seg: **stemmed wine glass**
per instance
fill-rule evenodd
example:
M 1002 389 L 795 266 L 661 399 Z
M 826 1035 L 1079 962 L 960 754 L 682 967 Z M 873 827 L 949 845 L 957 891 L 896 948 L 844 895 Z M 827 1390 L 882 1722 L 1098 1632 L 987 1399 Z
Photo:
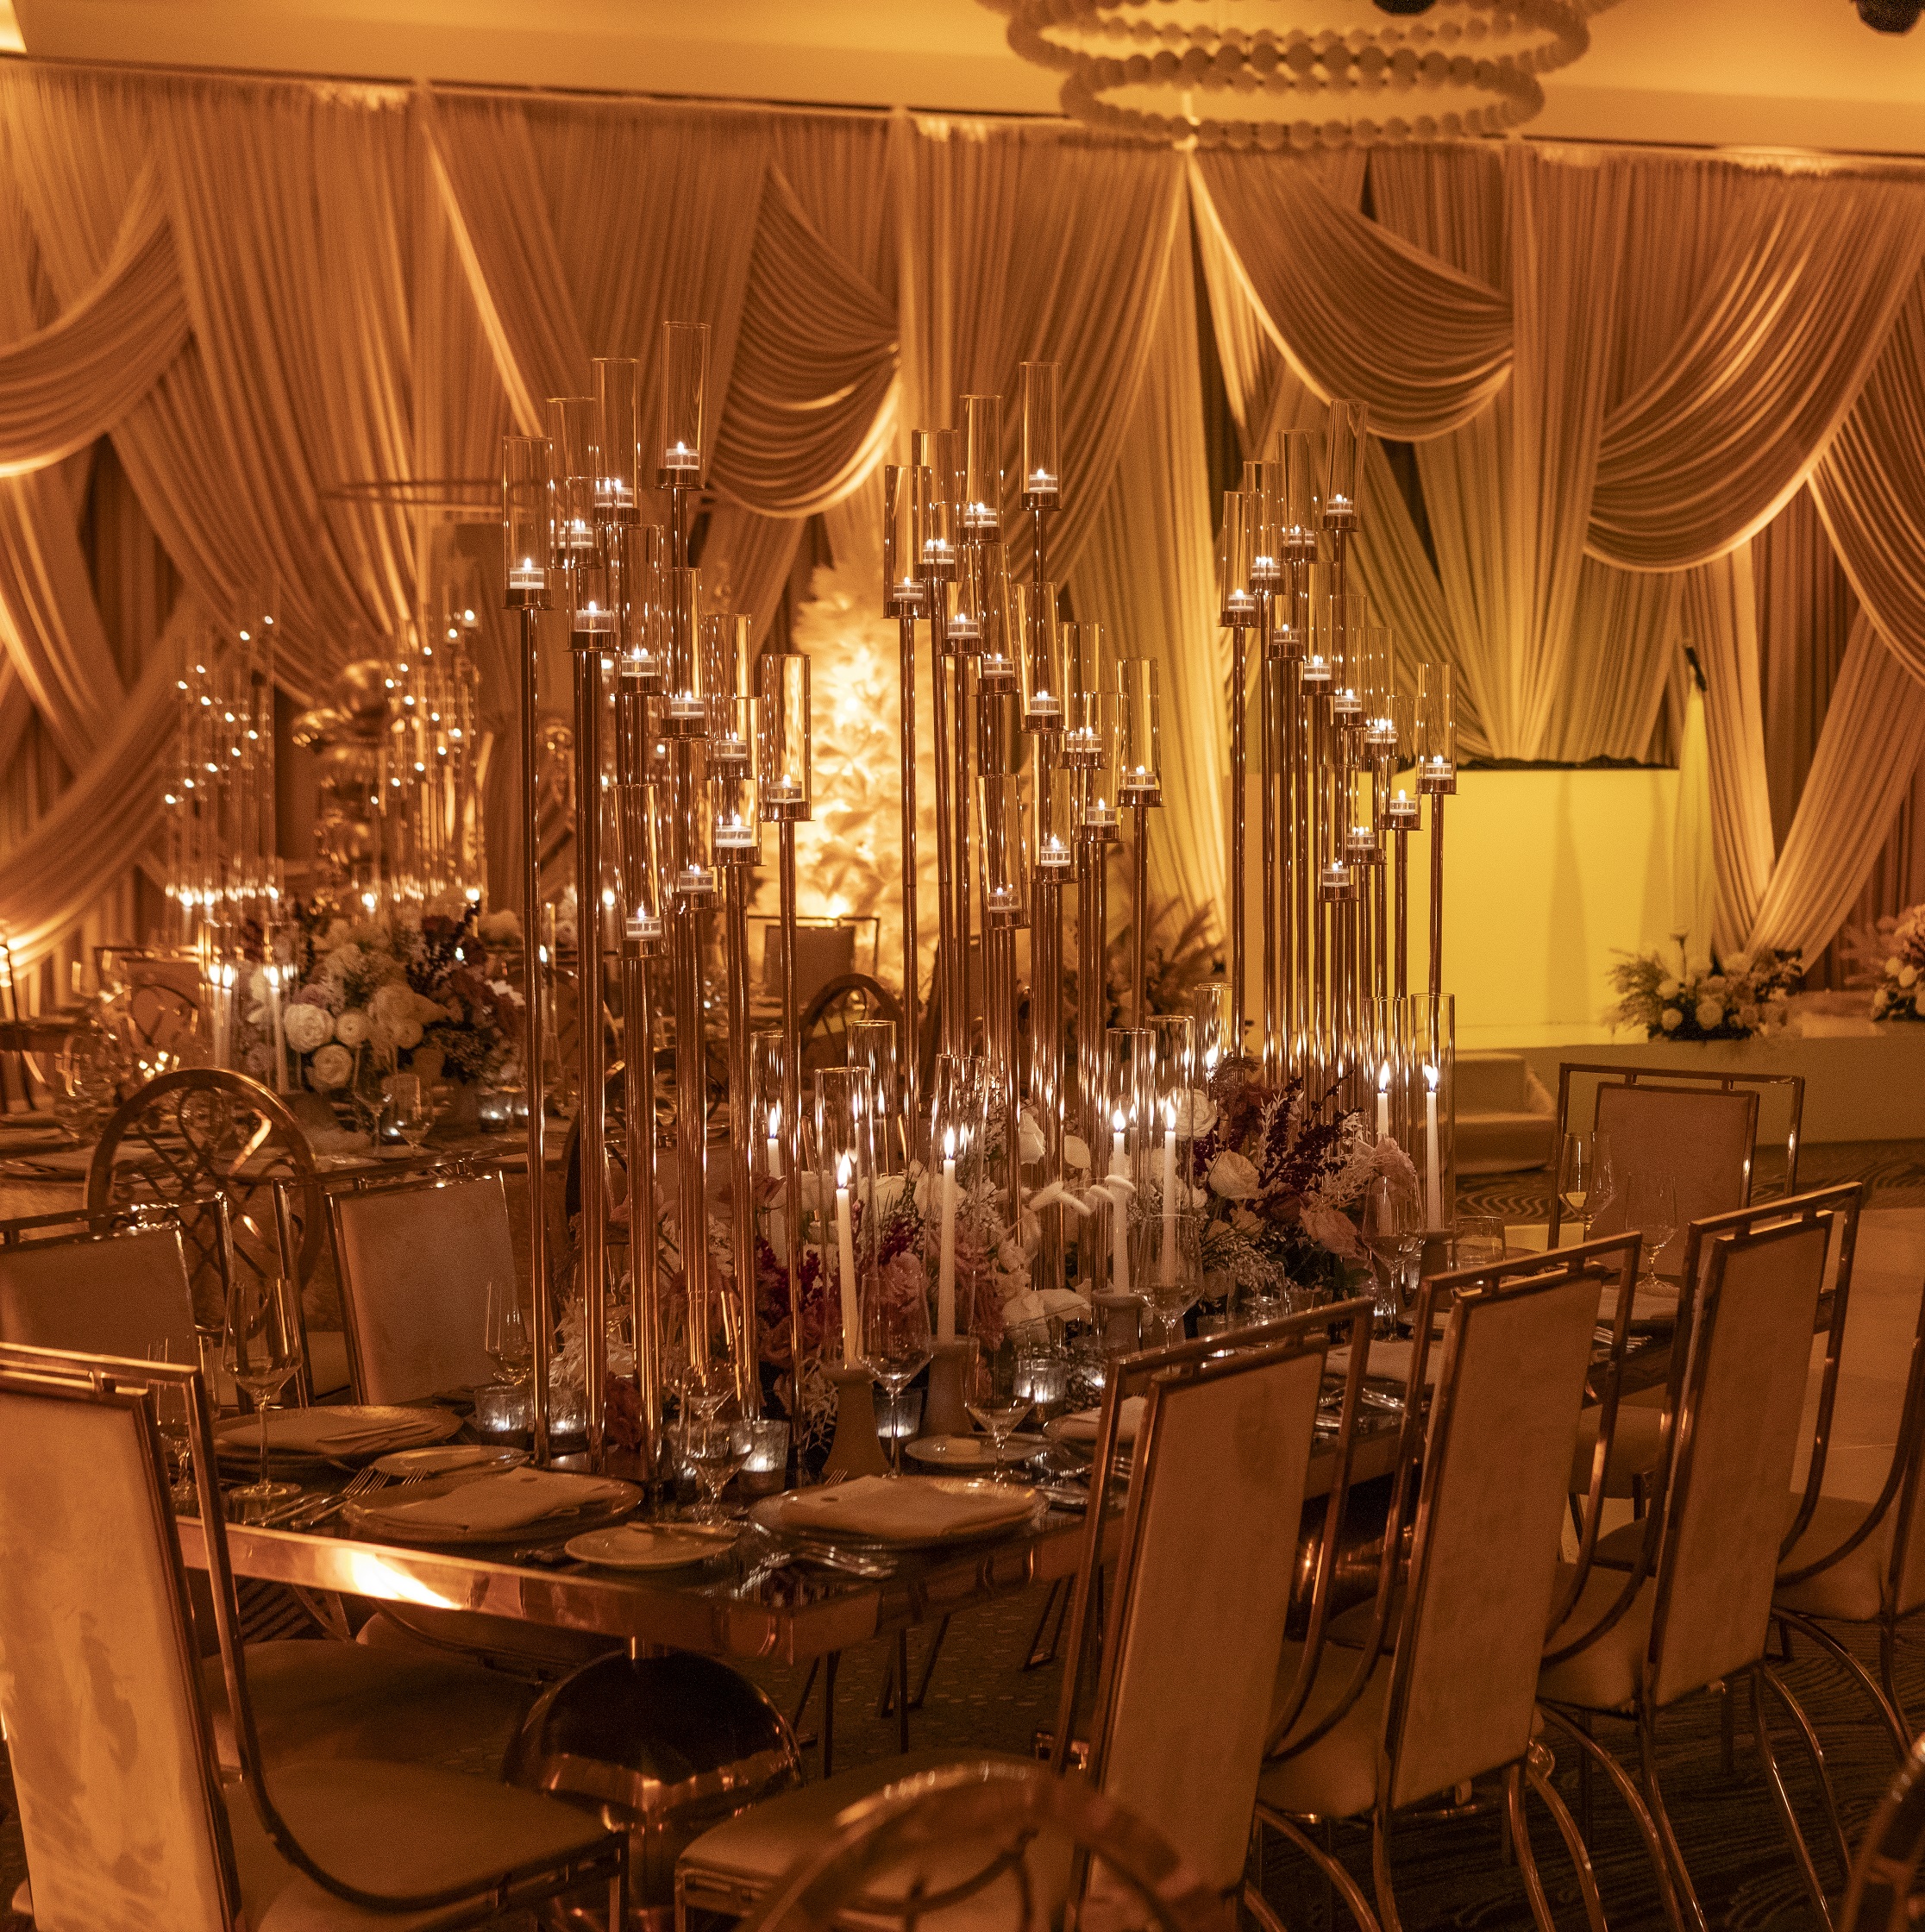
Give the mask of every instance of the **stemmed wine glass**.
M 906 1290 L 900 1293 L 887 1284 L 887 1278 L 875 1282 L 867 1295 L 862 1316 L 864 1356 L 870 1371 L 887 1390 L 893 1408 L 903 1389 L 931 1361 L 933 1354 L 927 1298 L 919 1271 Z M 901 1474 L 901 1439 L 893 1429 L 889 1437 L 892 1474 Z
M 528 1381 L 531 1371 L 532 1351 L 528 1325 L 517 1283 L 491 1281 L 486 1289 L 484 1348 L 495 1367 L 497 1381 L 517 1387 Z
M 1674 1182 L 1668 1175 L 1641 1173 L 1631 1176 L 1626 1195 L 1624 1226 L 1639 1230 L 1643 1237 L 1642 1286 L 1656 1289 L 1658 1255 L 1676 1234 L 1678 1225 Z
M 1159 1346 L 1171 1346 L 1182 1341 L 1184 1316 L 1201 1296 L 1203 1289 L 1202 1242 L 1207 1217 L 1193 1210 L 1171 1208 L 1169 1212 L 1153 1212 L 1138 1216 L 1131 1231 L 1132 1283 L 1147 1297 L 1162 1331 Z
M 693 1521 L 718 1523 L 728 1519 L 720 1501 L 721 1492 L 747 1461 L 752 1443 L 741 1427 L 712 1414 L 691 1417 L 685 1428 L 683 1454 L 694 1472 L 701 1494 Z
M 989 1438 L 994 1465 L 992 1480 L 1007 1480 L 1002 1452 L 1007 1439 L 1031 1408 L 1032 1402 L 1018 1378 L 1016 1350 L 1007 1346 L 993 1352 L 985 1351 L 978 1341 L 971 1341 L 971 1355 L 964 1368 L 964 1407 Z
M 190 1390 L 186 1384 L 169 1382 L 154 1383 L 151 1391 L 154 1399 L 156 1424 L 166 1457 L 170 1481 L 169 1501 L 176 1512 L 196 1501 L 190 1444 Z M 145 1358 L 165 1364 L 172 1362 L 172 1346 L 165 1339 L 148 1344 Z
M 1370 1258 L 1375 1289 L 1374 1325 L 1378 1335 L 1393 1334 L 1403 1312 L 1403 1293 L 1408 1264 L 1420 1239 L 1418 1204 L 1413 1190 L 1396 1185 L 1388 1176 L 1379 1175 L 1369 1182 L 1362 1203 L 1361 1235 Z
M 434 1125 L 436 1112 L 428 1083 L 414 1072 L 395 1074 L 389 1085 L 389 1103 L 393 1126 L 413 1152 L 420 1152 Z
M 232 1498 L 250 1512 L 298 1494 L 298 1484 L 271 1480 L 266 1414 L 267 1404 L 300 1370 L 301 1358 L 295 1285 L 284 1276 L 240 1267 L 232 1270 L 229 1284 L 223 1363 L 235 1381 L 252 1396 L 260 1417 L 260 1472 L 258 1481 L 232 1492 Z

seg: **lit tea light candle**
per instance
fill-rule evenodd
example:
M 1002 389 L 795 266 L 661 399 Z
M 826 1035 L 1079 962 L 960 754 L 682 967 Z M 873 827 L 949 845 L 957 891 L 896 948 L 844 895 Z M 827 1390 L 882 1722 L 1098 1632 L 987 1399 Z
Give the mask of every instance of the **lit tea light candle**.
M 545 567 L 536 565 L 531 559 L 524 559 L 520 564 L 511 568 L 507 574 L 510 589 L 525 591 L 540 591 L 546 587 L 547 573 Z
M 781 1179 L 784 1171 L 781 1149 L 781 1109 L 779 1104 L 770 1109 L 767 1145 L 767 1173 L 771 1179 Z
M 1424 1069 L 1427 1083 L 1426 1101 L 1426 1198 L 1427 1226 L 1433 1231 L 1443 1226 L 1438 1107 L 1439 1068 L 1427 1063 Z
M 699 468 L 699 453 L 679 439 L 665 448 L 661 467 L 665 471 L 674 473 L 693 472 Z
M 956 1135 L 953 1128 L 945 1129 L 940 1193 L 937 1321 L 939 1339 L 953 1340 L 956 1334 L 955 1243 L 957 1206 Z

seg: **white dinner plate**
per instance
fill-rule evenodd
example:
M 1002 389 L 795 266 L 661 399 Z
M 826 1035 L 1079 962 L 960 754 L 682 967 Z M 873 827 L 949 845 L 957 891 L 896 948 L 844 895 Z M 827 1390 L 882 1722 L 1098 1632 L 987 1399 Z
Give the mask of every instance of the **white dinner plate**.
M 724 1552 L 741 1534 L 740 1525 L 717 1525 L 626 1523 L 571 1537 L 563 1546 L 567 1554 L 585 1563 L 630 1571 L 651 1571 L 685 1568 Z
M 643 1492 L 634 1485 L 608 1478 L 606 1498 L 589 1500 L 578 1509 L 552 1514 L 523 1524 L 470 1527 L 414 1521 L 391 1514 L 398 1506 L 461 1488 L 471 1472 L 459 1471 L 410 1487 L 404 1497 L 398 1490 L 377 1490 L 346 1505 L 340 1520 L 350 1534 L 373 1540 L 454 1547 L 546 1544 L 605 1527 L 631 1514 L 643 1500 Z
M 1019 1433 L 1006 1439 L 1000 1453 L 994 1452 L 988 1438 L 976 1435 L 939 1435 L 914 1440 L 905 1445 L 906 1453 L 916 1461 L 935 1467 L 970 1468 L 1019 1464 L 1031 1458 L 1047 1446 L 1040 1435 Z
M 818 1494 L 815 1490 L 783 1492 L 758 1501 L 749 1511 L 749 1519 L 764 1528 L 805 1544 L 817 1542 L 881 1552 L 920 1548 L 946 1548 L 1005 1537 L 1031 1529 L 1048 1511 L 1045 1498 L 1008 1484 L 1013 1515 L 1002 1520 L 943 1533 L 881 1534 L 845 1525 L 831 1525 L 795 1516 L 793 1508 L 799 1497 Z M 987 1493 L 993 1488 L 988 1479 L 930 1476 L 896 1478 L 904 1484 L 945 1484 Z M 1032 1507 L 1025 1513 L 1017 1513 L 1016 1507 L 1025 1493 L 1033 1498 Z
M 373 1466 L 394 1478 L 423 1477 L 461 1472 L 479 1475 L 519 1466 L 528 1458 L 522 1449 L 477 1444 L 452 1444 L 444 1446 L 404 1449 L 379 1457 Z

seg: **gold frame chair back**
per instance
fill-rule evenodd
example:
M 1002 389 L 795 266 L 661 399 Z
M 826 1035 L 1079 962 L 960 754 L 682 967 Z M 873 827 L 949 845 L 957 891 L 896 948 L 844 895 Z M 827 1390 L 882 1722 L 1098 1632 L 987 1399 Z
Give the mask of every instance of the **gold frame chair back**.
M 180 1222 L 176 1210 L 141 1208 L 100 1215 L 82 1210 L 0 1224 L 0 1341 L 138 1358 L 154 1343 L 166 1341 L 172 1360 L 191 1367 L 198 1361 L 200 1343 Z

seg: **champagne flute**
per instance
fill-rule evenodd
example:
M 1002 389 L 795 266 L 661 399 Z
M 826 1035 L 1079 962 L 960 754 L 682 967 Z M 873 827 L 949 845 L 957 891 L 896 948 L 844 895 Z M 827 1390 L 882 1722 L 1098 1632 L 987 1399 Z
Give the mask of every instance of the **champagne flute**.
M 867 1294 L 862 1315 L 864 1356 L 871 1372 L 887 1390 L 893 1406 L 905 1387 L 931 1361 L 933 1353 L 927 1298 L 919 1270 L 912 1283 L 901 1292 L 891 1286 L 887 1276 L 876 1281 Z M 893 1474 L 901 1474 L 901 1440 L 893 1429 L 889 1440 Z
M 964 1406 L 971 1416 L 990 1438 L 994 1480 L 1007 1481 L 1002 1453 L 1007 1439 L 1033 1406 L 1027 1392 L 1019 1392 L 1015 1349 L 1008 1344 L 993 1353 L 984 1350 L 979 1342 L 971 1342 L 972 1355 L 964 1370 Z
M 496 1381 L 517 1387 L 530 1380 L 533 1352 L 527 1321 L 516 1282 L 491 1282 L 486 1289 L 484 1349 L 494 1364 Z
M 251 1512 L 298 1494 L 299 1485 L 270 1479 L 266 1405 L 299 1371 L 301 1360 L 295 1286 L 282 1276 L 261 1274 L 244 1266 L 235 1269 L 229 1280 L 223 1360 L 232 1378 L 253 1397 L 260 1419 L 260 1472 L 258 1481 L 233 1492 L 233 1499 Z
M 1570 1216 L 1578 1221 L 1582 1238 L 1588 1233 L 1589 1218 L 1586 1211 L 1595 1182 L 1595 1156 L 1591 1142 L 1582 1133 L 1566 1132 L 1562 1140 L 1558 1184 L 1560 1198 Z
M 432 1128 L 436 1114 L 432 1096 L 426 1082 L 417 1074 L 404 1072 L 396 1074 L 390 1083 L 389 1101 L 393 1125 L 412 1151 L 420 1152 Z
M 1641 1173 L 1631 1176 L 1626 1193 L 1625 1226 L 1636 1229 L 1643 1235 L 1643 1287 L 1656 1289 L 1659 1253 L 1675 1236 L 1678 1225 L 1674 1182 L 1668 1175 Z

